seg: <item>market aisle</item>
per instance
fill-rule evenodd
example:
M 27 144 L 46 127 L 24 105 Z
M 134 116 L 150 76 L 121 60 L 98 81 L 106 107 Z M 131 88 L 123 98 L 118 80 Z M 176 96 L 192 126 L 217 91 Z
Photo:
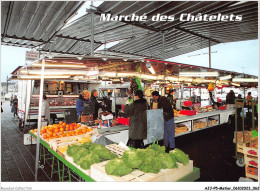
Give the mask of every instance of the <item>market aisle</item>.
M 176 147 L 182 149 L 185 153 L 189 154 L 190 158 L 194 161 L 194 166 L 200 168 L 200 179 L 197 181 L 232 181 L 237 182 L 240 177 L 245 177 L 245 168 L 237 167 L 235 157 L 235 144 L 233 143 L 234 129 L 225 124 L 225 125 L 218 126 L 196 132 L 192 133 L 188 135 L 182 136 L 176 138 Z
M 29 145 L 25 146 L 23 143 L 23 133 L 19 130 L 18 125 L 18 121 L 17 117 L 14 118 L 11 112 L 10 102 L 6 100 L 3 104 L 3 109 L 4 111 L 1 116 L 1 181 L 5 182 L 6 181 L 16 182 L 21 181 L 27 181 L 32 182 L 34 181 L 35 161 L 35 157 L 36 145 Z M 39 169 L 39 176 L 38 180 L 41 181 L 52 181 L 48 176 L 45 171 Z

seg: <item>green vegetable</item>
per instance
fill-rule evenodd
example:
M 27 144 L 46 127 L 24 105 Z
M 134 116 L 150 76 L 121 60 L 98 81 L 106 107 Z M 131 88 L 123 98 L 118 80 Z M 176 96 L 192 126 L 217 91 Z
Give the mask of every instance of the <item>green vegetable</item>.
M 156 155 L 160 154 L 161 153 L 165 153 L 165 146 L 161 146 L 157 144 L 155 144 L 155 141 L 153 144 L 146 148 L 149 149 L 153 149 L 154 150 Z
M 189 162 L 189 156 L 182 151 L 182 150 L 175 148 L 175 149 L 170 151 L 169 153 L 172 157 L 176 158 L 176 160 L 186 166 Z
M 68 156 L 72 157 L 72 156 L 76 151 L 79 147 L 78 145 L 74 145 L 72 146 L 68 145 L 67 154 Z
M 177 164 L 177 162 L 175 158 L 170 156 L 168 153 L 162 153 L 157 156 L 157 157 L 161 163 L 162 167 L 162 169 L 174 168 L 178 167 Z
M 138 152 L 133 150 L 127 150 L 129 151 L 125 151 L 122 157 L 122 159 L 126 164 L 128 167 L 133 168 L 137 168 L 143 161 L 145 159 L 138 156 Z
M 102 160 L 106 160 L 113 159 L 117 158 L 118 156 L 112 153 L 106 148 L 105 147 L 100 145 L 93 149 L 93 152 L 97 154 Z
M 132 172 L 132 168 L 129 168 L 122 159 L 114 159 L 110 161 L 106 164 L 105 169 L 106 173 L 110 175 L 121 176 L 127 175 L 128 174 Z
M 146 173 L 158 173 L 161 169 L 162 165 L 161 167 L 161 163 L 157 156 L 155 157 L 149 157 L 145 158 L 143 163 L 140 165 L 138 169 Z
M 95 163 L 99 163 L 100 161 L 100 160 L 99 156 L 95 154 L 93 152 L 89 154 L 88 154 L 85 156 L 81 158 L 81 162 L 79 163 L 81 168 L 86 169 L 90 169 L 90 166 Z

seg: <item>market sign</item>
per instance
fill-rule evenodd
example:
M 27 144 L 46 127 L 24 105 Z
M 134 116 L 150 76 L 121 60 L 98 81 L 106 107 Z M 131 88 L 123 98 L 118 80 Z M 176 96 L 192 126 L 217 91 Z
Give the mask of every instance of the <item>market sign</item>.
M 26 51 L 26 61 L 34 61 L 38 59 L 38 54 L 40 54 L 36 51 Z

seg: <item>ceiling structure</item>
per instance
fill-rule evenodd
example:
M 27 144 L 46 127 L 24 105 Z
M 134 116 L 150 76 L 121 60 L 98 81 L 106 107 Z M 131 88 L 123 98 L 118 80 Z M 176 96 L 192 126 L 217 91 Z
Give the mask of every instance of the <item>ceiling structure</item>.
M 94 44 L 95 56 L 112 56 L 120 58 L 149 58 L 162 59 L 162 51 L 163 33 L 164 35 L 164 58 L 166 59 L 204 48 L 209 47 L 209 41 L 211 46 L 221 43 L 258 39 L 258 1 L 241 2 L 237 1 L 104 1 L 101 5 L 91 10 L 95 12 L 94 35 Z M 7 45 L 31 48 L 37 48 L 41 47 L 43 51 L 49 52 L 50 48 L 52 52 L 63 54 L 78 55 L 90 55 L 91 23 L 91 14 L 84 15 L 67 26 L 66 24 L 75 14 L 84 3 L 79 1 L 1 1 L 1 41 L 2 45 Z M 179 20 L 181 13 L 189 13 L 193 15 L 202 14 L 208 14 L 243 15 L 242 21 L 224 22 L 215 21 L 209 22 L 185 22 Z M 109 13 L 114 16 L 119 15 L 129 15 L 133 14 L 140 15 L 147 14 L 147 21 L 137 22 L 124 21 L 118 22 L 110 21 L 104 22 L 99 20 L 102 13 Z M 165 15 L 175 15 L 175 20 L 169 22 L 151 21 L 151 17 L 158 14 Z M 119 43 L 105 50 L 97 50 L 101 45 L 105 45 L 110 42 L 119 42 Z

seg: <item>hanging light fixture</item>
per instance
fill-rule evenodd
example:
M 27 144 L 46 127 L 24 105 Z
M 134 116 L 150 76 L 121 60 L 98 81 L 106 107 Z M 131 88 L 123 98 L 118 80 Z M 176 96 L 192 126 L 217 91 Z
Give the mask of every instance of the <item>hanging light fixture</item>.
M 152 74 L 156 74 L 155 73 L 154 69 L 151 63 L 149 61 L 148 63 L 147 61 L 146 66 Z
M 217 72 L 181 72 L 180 71 L 179 76 L 186 76 L 197 77 L 206 76 L 210 76 L 214 77 L 215 76 L 219 76 L 219 73 Z

